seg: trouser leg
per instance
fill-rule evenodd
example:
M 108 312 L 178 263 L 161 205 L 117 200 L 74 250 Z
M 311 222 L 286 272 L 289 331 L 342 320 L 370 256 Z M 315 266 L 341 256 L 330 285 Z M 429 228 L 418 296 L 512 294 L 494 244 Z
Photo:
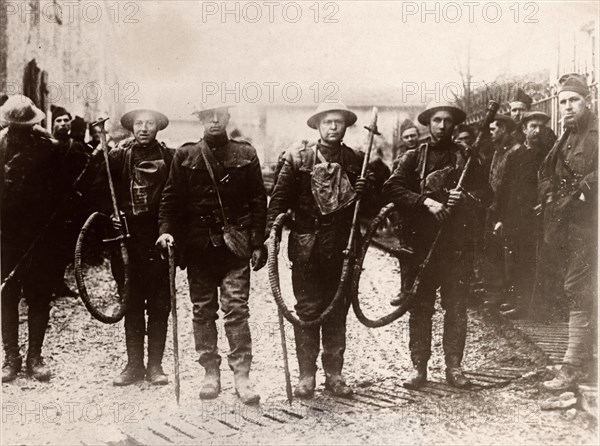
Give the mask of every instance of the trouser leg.
M 231 369 L 247 374 L 250 370 L 252 359 L 252 345 L 250 329 L 248 324 L 249 312 L 248 304 L 250 283 L 250 269 L 248 261 L 235 258 L 232 254 L 227 255 L 229 267 L 225 273 L 221 283 L 221 306 L 224 313 L 224 325 L 230 348 L 230 352 L 228 356 L 228 362 Z
M 221 358 L 218 352 L 217 344 L 218 336 L 216 324 L 218 305 L 218 299 L 217 288 L 219 284 L 214 270 L 210 265 L 198 262 L 190 262 L 187 267 L 188 271 L 188 280 L 190 291 L 190 296 L 193 308 L 193 324 L 195 344 L 196 351 L 199 355 L 199 363 L 206 368 L 218 368 L 221 362 Z
M 315 275 L 315 265 L 311 262 L 304 264 L 294 264 L 292 271 L 292 282 L 294 294 L 297 301 L 295 308 L 299 318 L 302 320 L 312 320 L 320 316 L 321 305 L 319 304 L 320 286 Z M 294 328 L 297 357 L 301 378 L 307 375 L 315 376 L 317 367 L 316 362 L 320 348 L 320 326 L 306 328 L 294 326 Z
M 20 282 L 13 280 L 5 285 L 1 295 L 2 303 L 1 319 L 2 325 L 2 336 L 4 349 L 7 361 L 13 358 L 20 357 L 18 340 L 19 320 L 19 313 L 18 308 L 21 295 L 21 286 Z

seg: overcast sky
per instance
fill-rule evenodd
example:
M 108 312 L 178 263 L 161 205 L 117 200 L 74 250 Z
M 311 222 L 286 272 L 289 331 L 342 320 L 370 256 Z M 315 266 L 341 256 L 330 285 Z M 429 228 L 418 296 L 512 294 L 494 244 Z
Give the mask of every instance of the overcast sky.
M 378 1 L 298 2 L 228 2 L 227 7 L 231 12 L 223 17 L 222 2 L 164 1 L 138 1 L 139 9 L 135 16 L 139 23 L 118 23 L 119 45 L 114 49 L 117 63 L 126 69 L 123 81 L 138 82 L 140 101 L 159 105 L 171 115 L 186 115 L 205 98 L 215 99 L 209 93 L 212 88 L 234 88 L 236 81 L 245 91 L 246 97 L 253 99 L 260 92 L 263 103 L 272 92 L 275 102 L 285 102 L 297 95 L 299 86 L 304 100 L 332 93 L 339 99 L 360 90 L 406 88 L 407 84 L 423 85 L 431 89 L 435 82 L 460 82 L 459 65 L 466 69 L 468 41 L 471 40 L 471 71 L 474 81 L 491 81 L 504 72 L 515 75 L 556 67 L 557 41 L 562 36 L 571 36 L 587 22 L 598 18 L 598 2 L 427 2 L 426 7 L 431 13 L 424 15 L 423 2 Z M 419 95 L 412 95 L 406 101 L 420 103 Z M 294 85 L 285 96 L 282 88 L 287 84 Z

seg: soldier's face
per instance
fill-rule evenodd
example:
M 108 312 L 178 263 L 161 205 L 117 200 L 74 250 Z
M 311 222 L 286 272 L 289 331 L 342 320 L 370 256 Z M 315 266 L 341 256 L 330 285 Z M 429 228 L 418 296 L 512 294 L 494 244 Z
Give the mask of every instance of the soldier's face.
M 64 137 L 68 136 L 71 129 L 71 121 L 68 115 L 63 115 L 55 118 L 53 122 L 53 135 L 56 137 Z
M 462 143 L 468 145 L 466 146 L 470 146 L 473 144 L 474 140 L 473 136 L 468 132 L 461 132 L 456 136 L 455 141 L 457 143 Z
M 490 124 L 490 133 L 493 141 L 497 143 L 500 143 L 503 139 L 506 134 L 506 129 L 503 125 L 499 124 L 496 120 Z
M 585 97 L 578 93 L 567 91 L 559 92 L 558 98 L 560 111 L 565 124 L 571 124 L 579 121 L 583 116 L 589 102 L 589 96 Z
M 204 127 L 205 135 L 215 136 L 222 135 L 226 133 L 226 129 L 230 119 L 229 113 L 225 110 L 218 110 L 204 113 L 199 117 L 201 122 Z
M 408 149 L 412 149 L 416 148 L 418 141 L 419 136 L 418 134 L 418 130 L 415 128 L 411 128 L 404 131 L 401 136 L 402 141 L 404 142 Z
M 541 130 L 545 123 L 540 119 L 532 119 L 528 121 L 523 127 L 523 131 L 525 135 L 526 139 L 530 144 L 539 142 L 539 137 Z
M 330 144 L 339 144 L 344 138 L 347 126 L 345 118 L 343 114 L 338 112 L 329 112 L 322 117 L 319 123 L 319 130 L 321 138 L 321 141 Z
M 143 112 L 134 117 L 133 128 L 134 137 L 141 145 L 145 146 L 151 144 L 156 138 L 158 131 L 158 124 L 153 113 Z
M 524 113 L 527 111 L 526 105 L 525 104 L 521 102 L 516 101 L 511 103 L 510 104 L 510 116 L 516 123 L 520 123 Z
M 435 141 L 444 141 L 450 139 L 454 129 L 455 125 L 454 120 L 452 115 L 449 111 L 441 110 L 443 111 L 438 111 L 433 114 L 430 119 L 430 132 Z

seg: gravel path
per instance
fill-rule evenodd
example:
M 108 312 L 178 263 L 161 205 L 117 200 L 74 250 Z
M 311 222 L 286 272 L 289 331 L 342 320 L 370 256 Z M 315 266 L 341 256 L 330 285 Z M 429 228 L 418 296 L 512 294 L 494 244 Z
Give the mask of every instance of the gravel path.
M 179 271 L 177 277 L 182 393 L 181 407 L 176 407 L 172 385 L 156 388 L 144 383 L 124 388 L 112 387 L 112 380 L 126 364 L 123 324 L 105 325 L 93 320 L 79 300 L 59 298 L 54 305 L 44 354 L 55 375 L 49 383 L 39 383 L 20 376 L 15 382 L 2 385 L 2 444 L 73 444 L 105 442 L 123 442 L 123 433 L 159 423 L 178 413 L 197 418 L 200 424 L 209 412 L 214 415 L 217 408 L 239 408 L 234 393 L 232 376 L 223 360 L 223 392 L 215 402 L 203 403 L 197 397 L 202 373 L 194 350 L 191 321 L 191 309 L 185 272 Z M 419 403 L 383 408 L 343 410 L 344 405 L 333 405 L 328 412 L 276 426 L 240 430 L 226 437 L 214 434 L 213 444 L 596 444 L 597 428 L 595 420 L 580 410 L 571 421 L 562 411 L 542 412 L 538 403 L 547 396 L 537 390 L 545 359 L 514 333 L 479 317 L 471 310 L 464 368 L 471 371 L 494 368 L 518 369 L 530 374 L 503 387 L 456 393 L 448 397 L 418 399 Z M 372 330 L 361 325 L 351 313 L 348 319 L 348 343 L 345 372 L 348 382 L 361 390 L 379 382 L 391 387 L 399 386 L 410 370 L 406 316 L 386 327 Z M 251 326 L 254 342 L 254 362 L 252 376 L 262 397 L 261 410 L 285 405 L 285 391 L 277 313 L 268 285 L 267 270 L 263 270 L 253 276 L 251 294 Z M 395 259 L 375 249 L 369 252 L 361 285 L 363 305 L 371 317 L 389 311 L 388 301 L 398 287 Z M 444 372 L 441 344 L 441 310 L 435 316 L 434 352 L 429 367 L 431 375 L 440 382 Z M 290 325 L 286 324 L 293 385 L 298 374 Z M 290 304 L 289 263 L 281 260 L 282 286 Z M 168 344 L 164 365 L 172 380 L 172 350 Z M 220 324 L 219 349 L 226 354 L 228 347 Z M 317 380 L 320 396 L 324 377 L 319 369 Z M 21 323 L 22 346 L 25 342 L 26 322 Z M 98 276 L 98 284 L 108 283 L 108 274 Z

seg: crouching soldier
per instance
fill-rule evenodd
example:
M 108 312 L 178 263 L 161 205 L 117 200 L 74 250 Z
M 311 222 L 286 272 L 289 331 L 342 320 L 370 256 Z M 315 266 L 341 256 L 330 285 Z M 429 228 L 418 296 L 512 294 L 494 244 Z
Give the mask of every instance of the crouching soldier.
M 308 126 L 320 132 L 320 138 L 316 145 L 305 145 L 299 148 L 287 151 L 285 161 L 273 193 L 268 212 L 268 226 L 269 230 L 278 215 L 290 209 L 294 212 L 295 222 L 289 237 L 289 256 L 292 263 L 292 284 L 297 303 L 295 308 L 300 320 L 313 320 L 319 317 L 332 300 L 339 285 L 343 260 L 343 251 L 349 236 L 353 214 L 352 201 L 365 189 L 365 181 L 359 179 L 364 156 L 342 143 L 347 128 L 356 122 L 357 116 L 341 103 L 333 105 L 323 103 L 307 121 Z M 294 394 L 299 397 L 311 397 L 315 389 L 316 360 L 319 353 L 321 338 L 323 346 L 322 362 L 326 378 L 326 388 L 336 395 L 348 398 L 353 392 L 342 376 L 342 371 L 346 341 L 346 322 L 347 306 L 343 301 L 321 327 L 308 328 L 294 327 L 297 357 L 299 362 L 300 378 Z
M 454 127 L 465 119 L 465 113 L 450 103 L 432 103 L 417 117 L 420 123 L 429 127 L 431 137 L 416 150 L 408 151 L 403 155 L 396 170 L 384 186 L 383 195 L 396 205 L 400 211 L 414 216 L 411 224 L 414 252 L 406 275 L 401 279 L 408 282 L 406 289 L 411 287 L 420 266 L 426 256 L 441 225 L 445 225 L 436 250 L 422 280 L 410 312 L 409 327 L 409 346 L 414 367 L 414 373 L 404 385 L 410 388 L 419 388 L 427 381 L 427 364 L 431 354 L 432 322 L 437 289 L 440 288 L 442 306 L 445 311 L 443 342 L 446 366 L 446 379 L 449 384 L 456 387 L 465 387 L 471 384 L 460 368 L 466 340 L 469 279 L 472 272 L 472 255 L 475 233 L 472 216 L 473 206 L 486 206 L 491 198 L 491 191 L 482 171 L 481 165 L 476 161 L 466 179 L 463 190 L 455 186 L 465 164 L 466 158 L 465 151 L 451 140 Z
M 130 300 L 125 317 L 125 333 L 128 362 L 124 370 L 113 381 L 114 386 L 126 386 L 144 379 L 155 385 L 163 385 L 169 382 L 161 366 L 166 339 L 170 304 L 168 264 L 161 260 L 159 250 L 154 246 L 158 233 L 158 212 L 162 190 L 166 182 L 174 152 L 156 139 L 157 133 L 167 127 L 169 122 L 166 116 L 154 110 L 139 109 L 128 112 L 121 119 L 121 125 L 133 133 L 133 137 L 123 140 L 109 154 L 109 162 L 119 208 L 125 215 L 131 237 L 128 242 L 130 262 Z M 113 273 L 117 279 L 123 274 L 122 265 L 114 260 Z M 148 356 L 146 369 L 144 365 L 145 333 L 148 334 Z M 146 311 L 148 315 L 147 325 L 145 317 Z
M 200 393 L 200 399 L 214 399 L 220 392 L 220 369 L 221 357 L 217 349 L 218 336 L 216 322 L 219 305 L 224 313 L 225 332 L 230 346 L 228 361 L 234 375 L 236 392 L 245 404 L 256 404 L 260 399 L 249 379 L 252 357 L 252 342 L 248 321 L 249 315 L 250 261 L 255 272 L 264 266 L 267 254 L 263 244 L 266 219 L 267 198 L 256 150 L 248 142 L 228 138 L 226 131 L 230 118 L 227 106 L 205 109 L 197 114 L 204 128 L 204 137 L 199 142 L 184 144 L 176 153 L 167 184 L 164 190 L 160 210 L 160 237 L 156 244 L 165 249 L 175 242 L 187 265 L 190 295 L 193 306 L 193 324 L 196 350 L 199 354 L 199 362 L 206 370 Z M 182 234 L 181 238 L 174 239 L 175 234 Z

